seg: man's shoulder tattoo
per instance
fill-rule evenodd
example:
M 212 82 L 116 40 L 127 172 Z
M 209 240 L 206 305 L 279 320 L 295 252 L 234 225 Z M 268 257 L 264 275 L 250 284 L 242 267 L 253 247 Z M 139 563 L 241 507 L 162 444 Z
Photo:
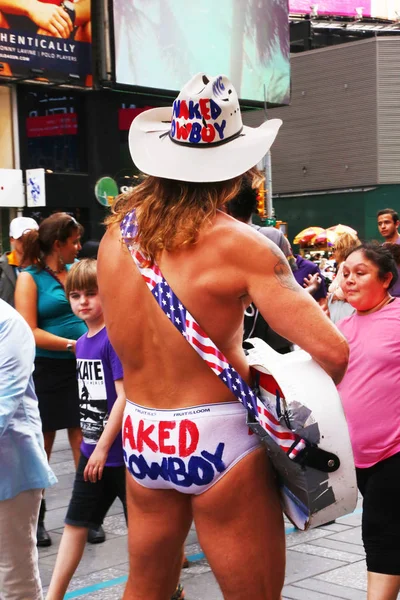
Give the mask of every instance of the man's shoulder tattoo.
M 280 285 L 285 288 L 295 292 L 299 292 L 300 287 L 294 278 L 292 272 L 288 263 L 280 257 L 278 261 L 274 266 L 274 273 Z
M 270 250 L 272 254 L 277 260 L 274 266 L 274 274 L 276 278 L 281 286 L 292 291 L 297 292 L 301 289 L 299 285 L 293 276 L 292 271 L 289 264 L 280 250 L 272 241 L 270 244 Z

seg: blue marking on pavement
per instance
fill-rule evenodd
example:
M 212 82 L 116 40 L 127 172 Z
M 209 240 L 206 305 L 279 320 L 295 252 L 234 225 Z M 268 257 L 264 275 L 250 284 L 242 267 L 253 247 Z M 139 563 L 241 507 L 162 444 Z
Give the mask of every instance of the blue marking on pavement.
M 127 582 L 127 576 L 122 576 L 117 578 L 116 578 L 95 584 L 82 588 L 76 590 L 68 593 L 64 596 L 64 600 L 67 600 L 80 597 L 93 592 L 120 584 Z
M 64 600 L 71 600 L 99 590 L 111 587 L 127 582 L 127 576 L 122 576 L 117 578 L 116 578 L 88 586 L 68 593 L 64 596 Z M 195 562 L 205 558 L 204 552 L 199 553 L 187 556 L 188 562 Z M 341 520 L 347 518 L 348 516 L 355 515 L 362 513 L 362 508 L 354 510 L 350 515 L 345 515 L 335 520 Z M 295 526 L 285 527 L 285 536 L 299 530 Z

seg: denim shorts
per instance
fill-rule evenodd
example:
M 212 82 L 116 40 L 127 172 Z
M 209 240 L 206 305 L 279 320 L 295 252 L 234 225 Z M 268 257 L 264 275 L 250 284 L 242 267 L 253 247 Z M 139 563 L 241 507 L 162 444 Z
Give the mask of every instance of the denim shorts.
M 101 525 L 109 509 L 117 497 L 121 500 L 124 509 L 125 519 L 127 519 L 125 476 L 126 471 L 125 466 L 111 467 L 104 467 L 102 479 L 94 483 L 84 480 L 83 475 L 88 460 L 85 456 L 81 454 L 75 478 L 72 495 L 65 520 L 65 524 L 82 527 L 95 528 Z

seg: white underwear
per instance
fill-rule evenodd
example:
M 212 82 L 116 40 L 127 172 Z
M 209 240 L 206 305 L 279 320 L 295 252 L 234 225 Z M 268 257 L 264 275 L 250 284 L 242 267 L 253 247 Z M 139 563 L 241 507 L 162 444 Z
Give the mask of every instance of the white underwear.
M 127 399 L 122 428 L 123 450 L 126 467 L 137 483 L 147 488 L 162 489 L 172 489 L 189 494 L 201 494 L 212 486 L 247 454 L 259 447 L 261 443 L 257 435 L 251 433 L 246 424 L 246 409 L 238 402 L 233 402 L 194 406 L 182 409 L 160 410 L 139 406 Z

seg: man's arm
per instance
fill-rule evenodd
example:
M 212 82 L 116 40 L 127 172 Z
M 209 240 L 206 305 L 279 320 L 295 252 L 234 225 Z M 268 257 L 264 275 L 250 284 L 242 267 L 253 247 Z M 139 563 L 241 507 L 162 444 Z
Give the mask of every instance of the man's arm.
M 248 294 L 272 329 L 299 346 L 309 353 L 333 379 L 336 384 L 340 382 L 347 368 L 349 350 L 346 340 L 326 316 L 310 295 L 295 280 L 287 261 L 280 250 L 272 243 L 265 239 L 254 239 L 254 243 L 249 243 L 246 249 L 247 281 Z
M 8 14 L 13 14 L 18 15 L 29 16 L 29 12 L 35 4 L 36 4 L 37 0 L 0 0 L 0 10 Z
M 10 14 L 26 16 L 34 22 L 39 28 L 47 31 L 52 35 L 56 37 L 68 38 L 73 29 L 73 26 L 67 12 L 60 7 L 53 4 L 42 3 L 37 0 L 0 0 L 0 10 L 6 14 Z
M 76 13 L 75 22 L 75 26 L 80 26 L 86 23 L 91 20 L 91 0 L 79 0 L 74 3 L 75 15 Z

